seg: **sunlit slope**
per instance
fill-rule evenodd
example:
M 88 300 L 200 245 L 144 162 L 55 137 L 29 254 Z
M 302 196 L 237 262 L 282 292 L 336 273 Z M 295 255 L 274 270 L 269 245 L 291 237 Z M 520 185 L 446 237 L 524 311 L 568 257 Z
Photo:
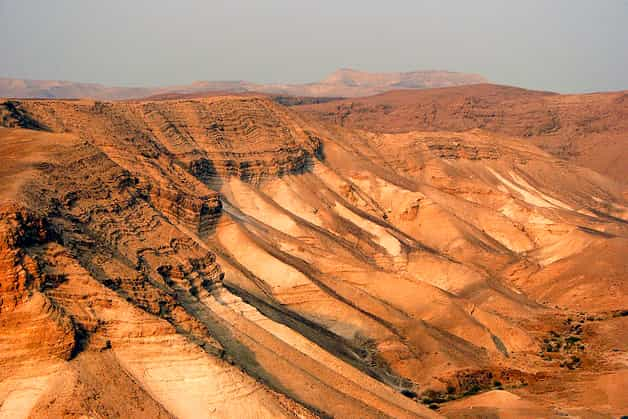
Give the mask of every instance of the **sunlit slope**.
M 153 416 L 203 417 L 332 415 L 339 417 L 425 417 L 437 415 L 412 397 L 432 391 L 463 393 L 488 372 L 505 385 L 521 385 L 549 367 L 538 357 L 543 321 L 561 308 L 603 312 L 620 309 L 627 293 L 621 264 L 612 277 L 582 277 L 581 291 L 562 298 L 574 285 L 563 277 L 587 258 L 611 265 L 626 248 L 626 206 L 616 184 L 597 173 L 571 165 L 517 139 L 483 132 L 378 134 L 307 123 L 291 111 L 260 97 L 216 97 L 207 99 L 131 102 L 25 101 L 2 105 L 3 124 L 27 128 L 0 129 L 0 152 L 7 163 L 0 170 L 2 180 L 4 271 L 1 322 L 4 331 L 21 336 L 2 343 L 16 351 L 25 345 L 46 360 L 47 370 L 23 364 L 30 354 L 1 360 L 11 373 L 1 380 L 0 396 L 15 415 L 45 415 L 48 409 L 72 409 L 78 413 L 134 414 L 135 409 L 152 409 Z M 130 381 L 128 393 L 116 387 L 117 398 L 94 403 L 87 395 Z M 593 287 L 613 287 L 600 305 L 588 305 Z M 95 380 L 97 362 L 107 364 L 107 380 Z M 32 334 L 20 334 L 19 321 L 34 324 Z M 38 336 L 47 336 L 48 346 L 33 343 Z M 55 380 L 66 380 L 61 394 Z M 127 411 L 116 410 L 128 398 Z

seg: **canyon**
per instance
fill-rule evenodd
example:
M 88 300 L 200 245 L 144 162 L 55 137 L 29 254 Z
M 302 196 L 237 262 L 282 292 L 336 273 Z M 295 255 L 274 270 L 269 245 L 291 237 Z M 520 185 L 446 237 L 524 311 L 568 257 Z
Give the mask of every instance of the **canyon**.
M 125 100 L 65 99 L 3 99 L 0 108 L 0 418 L 87 417 L 272 417 L 309 418 L 618 417 L 628 411 L 628 398 L 622 388 L 628 383 L 628 198 L 625 173 L 627 94 L 562 95 L 484 84 L 439 89 L 405 90 L 419 84 L 413 76 L 365 77 L 346 70 L 331 77 L 327 85 L 343 85 L 345 90 L 288 90 L 288 95 L 325 96 L 380 93 L 393 83 L 401 89 L 369 97 L 284 106 L 266 94 L 250 94 L 177 95 Z

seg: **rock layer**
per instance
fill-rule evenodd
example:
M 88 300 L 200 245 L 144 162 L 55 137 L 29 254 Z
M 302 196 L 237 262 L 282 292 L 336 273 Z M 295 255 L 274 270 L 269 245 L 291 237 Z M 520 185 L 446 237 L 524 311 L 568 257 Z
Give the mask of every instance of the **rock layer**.
M 2 212 L 0 238 L 2 352 L 0 390 L 1 414 L 14 416 L 147 415 L 154 417 L 437 417 L 430 408 L 498 385 L 513 389 L 559 382 L 569 356 L 578 356 L 581 366 L 616 375 L 618 367 L 604 362 L 610 350 L 593 344 L 597 322 L 581 335 L 594 353 L 565 342 L 553 363 L 538 354 L 550 329 L 565 341 L 557 330 L 579 310 L 607 320 L 621 311 L 627 293 L 624 272 L 614 259 L 626 249 L 628 210 L 620 188 L 607 178 L 552 156 L 520 139 L 481 131 L 384 134 L 354 131 L 303 120 L 295 113 L 262 97 L 216 97 L 200 99 L 120 102 L 27 100 L 1 104 L 5 128 L 0 128 L 0 153 L 7 163 L 0 171 Z M 612 277 L 581 277 L 577 289 L 562 277 L 579 268 L 579 259 L 609 247 L 598 259 L 618 268 Z M 519 396 L 543 409 L 580 408 L 586 401 L 555 395 L 561 407 L 548 407 L 524 389 Z M 609 289 L 602 306 L 590 303 L 590 288 Z M 597 404 L 599 414 L 612 414 L 622 406 Z

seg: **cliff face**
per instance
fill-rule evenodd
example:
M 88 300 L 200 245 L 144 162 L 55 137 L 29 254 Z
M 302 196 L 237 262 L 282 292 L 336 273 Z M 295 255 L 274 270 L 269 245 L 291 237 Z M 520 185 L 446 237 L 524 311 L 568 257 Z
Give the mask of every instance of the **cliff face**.
M 623 275 L 588 277 L 564 286 L 555 280 L 597 249 L 613 247 L 613 259 L 627 247 L 626 204 L 617 185 L 594 172 L 568 164 L 518 139 L 480 131 L 377 134 L 307 122 L 289 110 L 260 97 L 216 97 L 204 99 L 120 102 L 27 100 L 0 104 L 4 128 L 0 128 L 0 154 L 6 163 L 0 170 L 2 212 L 0 238 L 2 354 L 0 384 L 0 413 L 35 417 L 97 415 L 169 417 L 300 417 L 332 415 L 340 417 L 429 417 L 438 415 L 421 403 L 443 402 L 500 385 L 516 387 L 526 383 L 533 414 L 545 414 L 547 406 L 533 398 L 538 388 L 561 381 L 561 363 L 578 354 L 583 368 L 613 369 L 600 361 L 608 355 L 605 348 L 557 352 L 556 364 L 539 357 L 539 347 L 550 330 L 560 330 L 566 317 L 580 311 L 603 317 L 621 309 L 627 292 Z M 590 299 L 596 286 L 610 291 Z M 564 402 L 577 407 L 586 403 L 581 399 Z
M 176 161 L 176 166 L 208 184 L 223 177 L 235 176 L 258 183 L 266 176 L 277 176 L 302 171 L 321 146 L 319 141 L 288 118 L 283 109 L 262 98 L 215 98 L 202 100 L 142 102 L 44 101 L 6 102 L 3 106 L 5 125 L 32 128 L 32 121 L 36 120 L 39 128 L 59 132 L 72 132 L 82 138 L 92 140 L 106 152 L 110 150 L 120 153 L 136 152 L 142 156 L 145 164 L 155 166 L 155 161 L 168 160 Z M 115 154 L 111 156 L 118 161 L 124 160 L 125 156 Z M 184 179 L 174 179 L 180 183 L 185 183 Z

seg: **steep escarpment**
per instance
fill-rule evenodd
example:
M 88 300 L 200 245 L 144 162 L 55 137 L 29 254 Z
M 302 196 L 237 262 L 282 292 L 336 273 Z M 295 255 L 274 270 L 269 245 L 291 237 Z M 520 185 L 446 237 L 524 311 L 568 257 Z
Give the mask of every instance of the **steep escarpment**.
M 71 132 L 82 138 L 91 140 L 118 163 L 127 158 L 123 154 L 133 151 L 143 158 L 143 163 L 152 166 L 154 171 L 165 171 L 155 165 L 154 160 L 169 161 L 177 167 L 170 170 L 184 169 L 200 180 L 211 185 L 213 180 L 220 181 L 221 177 L 237 176 L 258 183 L 266 176 L 276 176 L 303 171 L 315 155 L 320 152 L 320 141 L 290 119 L 282 108 L 265 99 L 255 97 L 241 98 L 214 97 L 206 99 L 192 100 L 145 102 L 39 101 L 5 102 L 2 107 L 5 115 L 5 126 L 33 127 L 23 122 L 26 115 L 36 114 L 41 126 L 56 132 Z M 176 183 L 187 183 L 183 178 Z
M 596 330 L 611 323 L 601 320 L 580 331 L 585 350 L 575 345 L 555 359 L 539 353 L 547 336 L 579 311 L 608 320 L 621 309 L 627 293 L 620 266 L 611 278 L 583 278 L 569 299 L 560 297 L 574 285 L 561 279 L 600 249 L 612 248 L 609 264 L 625 249 L 627 208 L 620 188 L 607 178 L 559 159 L 520 139 L 477 130 L 465 132 L 368 133 L 308 121 L 267 99 L 253 96 L 121 102 L 27 100 L 4 103 L 6 128 L 0 128 L 0 154 L 8 161 L 0 170 L 0 200 L 9 210 L 3 214 L 3 299 L 0 320 L 6 335 L 20 334 L 23 322 L 45 325 L 51 345 L 35 346 L 37 330 L 21 337 L 50 362 L 46 371 L 23 369 L 24 356 L 2 359 L 2 367 L 15 372 L 0 380 L 2 404 L 23 415 L 44 416 L 50 412 L 70 412 L 74 415 L 134 415 L 143 410 L 162 417 L 309 417 L 437 417 L 430 409 L 496 386 L 495 381 L 534 403 L 547 408 L 522 386 L 561 382 L 566 356 L 579 356 L 574 380 L 592 372 L 615 375 L 618 368 L 608 361 L 610 349 L 593 345 Z M 596 286 L 612 288 L 602 307 L 589 304 L 586 290 Z M 552 389 L 562 409 L 583 406 L 584 399 L 565 399 L 558 387 Z M 92 396 L 123 382 L 126 388 L 96 402 Z M 26 114 L 40 130 L 21 128 Z M 594 409 L 607 414 L 617 407 L 598 404 Z

